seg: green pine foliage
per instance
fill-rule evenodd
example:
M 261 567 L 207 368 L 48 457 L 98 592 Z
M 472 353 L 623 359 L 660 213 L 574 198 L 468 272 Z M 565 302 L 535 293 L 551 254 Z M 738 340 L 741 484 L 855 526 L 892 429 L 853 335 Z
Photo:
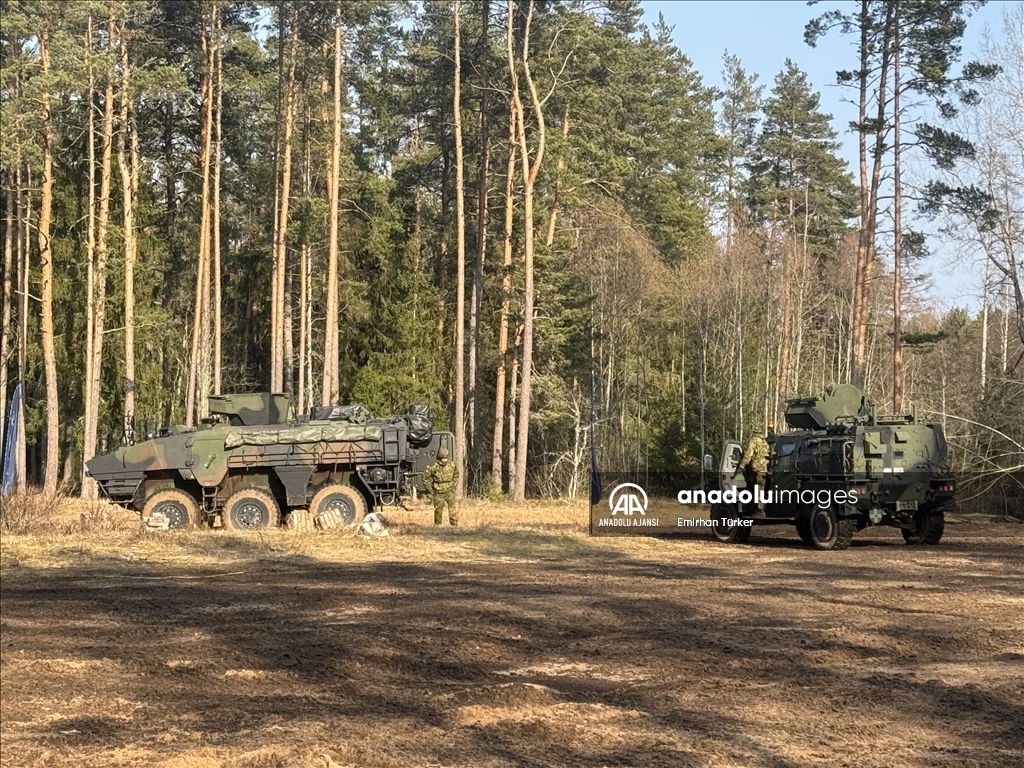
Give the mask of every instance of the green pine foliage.
M 535 189 L 536 304 L 528 492 L 574 496 L 585 487 L 592 438 L 606 467 L 654 472 L 698 468 L 702 451 L 716 453 L 721 440 L 760 428 L 775 412 L 784 275 L 807 289 L 792 293 L 795 386 L 810 392 L 845 376 L 852 277 L 851 227 L 857 212 L 854 182 L 839 153 L 835 116 L 824 113 L 808 76 L 788 59 L 767 94 L 736 57 L 726 56 L 723 82 L 696 69 L 663 20 L 645 26 L 638 0 L 536 2 L 530 32 L 530 62 L 544 106 L 547 149 Z M 78 481 L 83 438 L 89 164 L 88 115 L 101 119 L 105 73 L 113 67 L 117 99 L 122 86 L 120 64 L 107 54 L 106 20 L 124 21 L 133 72 L 129 87 L 140 151 L 135 280 L 136 427 L 182 422 L 189 364 L 201 216 L 202 21 L 213 0 L 3 0 L 0 84 L 0 220 L 10 197 L 39 216 L 39 93 L 51 92 L 55 135 L 54 314 L 64 477 Z M 452 3 L 342 0 L 344 90 L 339 249 L 341 397 L 387 415 L 428 402 L 439 429 L 454 424 L 455 214 Z M 318 403 L 323 362 L 329 222 L 326 175 L 332 140 L 335 0 L 217 0 L 222 22 L 223 84 L 220 231 L 224 392 L 268 387 L 275 185 L 280 175 L 281 83 L 287 72 L 290 7 L 297 2 L 296 100 L 287 262 L 294 351 L 292 392 L 298 387 L 300 255 L 309 254 L 309 403 Z M 462 1 L 463 142 L 465 146 L 467 286 L 471 285 L 477 238 L 478 177 L 484 151 L 479 112 L 488 103 L 488 206 L 475 399 L 478 427 L 470 455 L 470 489 L 482 491 L 490 470 L 501 295 L 509 100 L 505 3 L 491 2 L 487 35 L 482 34 L 482 0 Z M 914 93 L 941 103 L 944 113 L 972 107 L 971 80 L 950 75 L 965 5 L 906 0 Z M 99 447 L 112 448 L 121 437 L 124 390 L 123 199 L 115 163 L 112 172 Z M 24 319 L 15 283 L 4 404 L 19 376 L 25 378 L 31 472 L 42 472 L 45 389 L 40 335 L 38 248 L 28 239 L 30 302 Z M 941 318 L 922 313 L 907 329 L 910 396 L 932 403 L 937 369 L 958 380 L 953 406 L 973 414 L 968 371 L 942 365 L 978 341 L 974 318 L 955 334 Z M 524 220 L 521 167 L 514 181 L 508 374 L 522 317 Z M 947 129 L 921 125 L 917 135 L 936 159 L 954 162 L 968 151 Z M 34 38 L 45 25 L 53 34 L 51 74 L 42 78 Z M 799 273 L 784 273 L 780 254 L 798 249 L 809 259 Z M 868 377 L 879 401 L 889 385 L 880 355 Z M 524 90 L 530 152 L 538 149 L 537 117 Z M 521 45 L 528 4 L 516 2 L 512 33 Z M 88 101 L 86 59 L 92 62 L 97 91 Z M 17 354 L 22 319 L 26 330 L 24 367 Z M 88 57 L 84 32 L 90 15 L 95 32 Z M 1004 432 L 1021 429 L 1019 420 L 999 418 Z M 21 275 L 17 244 L 8 280 Z M 996 307 L 989 321 L 999 329 L 1004 308 Z M 14 171 L 21 172 L 21 191 L 11 188 Z M 1011 359 L 1021 341 L 1009 339 Z

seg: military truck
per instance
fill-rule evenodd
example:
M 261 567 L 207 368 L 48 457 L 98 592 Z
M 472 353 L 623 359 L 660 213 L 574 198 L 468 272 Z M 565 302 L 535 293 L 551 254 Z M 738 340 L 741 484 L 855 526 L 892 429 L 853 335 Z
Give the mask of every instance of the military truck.
M 803 542 L 822 550 L 849 548 L 854 533 L 869 526 L 884 525 L 899 528 L 907 544 L 938 544 L 943 534 L 945 513 L 955 510 L 955 485 L 948 462 L 946 441 L 940 424 L 923 422 L 912 415 L 876 417 L 874 406 L 862 390 L 849 384 L 830 387 L 822 396 L 789 399 L 785 413 L 786 423 L 793 431 L 767 435 L 770 448 L 767 485 L 760 509 L 744 476 L 736 476 L 744 451 L 738 440 L 725 440 L 719 465 L 719 481 L 723 500 L 712 507 L 714 537 L 723 542 L 743 542 L 749 538 L 753 525 L 793 524 Z
M 121 506 L 139 511 L 144 521 L 156 518 L 174 530 L 219 525 L 230 530 L 257 530 L 287 522 L 294 527 L 356 525 L 373 508 L 401 503 L 401 497 L 421 485 L 421 473 L 434 462 L 440 448 L 453 449 L 452 433 L 433 431 L 428 406 L 413 406 L 405 415 L 376 419 L 361 405 L 317 407 L 301 417 L 292 420 L 290 396 L 271 392 L 212 396 L 208 399 L 210 415 L 196 428 L 174 426 L 87 461 L 88 474 L 96 480 L 103 495 Z

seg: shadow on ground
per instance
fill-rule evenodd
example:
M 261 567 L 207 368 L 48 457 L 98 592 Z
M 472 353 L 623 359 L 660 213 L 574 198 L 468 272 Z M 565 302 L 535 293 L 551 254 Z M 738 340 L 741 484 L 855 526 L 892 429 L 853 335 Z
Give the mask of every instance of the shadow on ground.
M 421 532 L 452 554 L 430 562 L 327 563 L 302 554 L 270 561 L 264 544 L 224 537 L 225 550 L 247 561 L 241 568 L 185 570 L 142 564 L 127 573 L 123 561 L 96 559 L 58 575 L 21 568 L 6 573 L 2 589 L 5 750 L 13 766 L 56 755 L 84 764 L 109 764 L 113 754 L 169 758 L 198 743 L 229 755 L 272 745 L 324 745 L 339 762 L 361 765 L 586 766 L 621 765 L 835 765 L 834 757 L 856 747 L 863 765 L 934 765 L 934 749 L 953 747 L 964 760 L 996 765 L 1024 744 L 1024 655 L 1006 655 L 1022 627 L 1008 600 L 1024 592 L 1020 537 L 961 539 L 938 548 L 916 549 L 880 541 L 845 553 L 818 553 L 777 537 L 744 547 L 719 547 L 708 541 L 656 541 L 639 553 L 545 530 L 485 531 Z M 958 571 L 931 566 L 950 555 L 970 562 Z

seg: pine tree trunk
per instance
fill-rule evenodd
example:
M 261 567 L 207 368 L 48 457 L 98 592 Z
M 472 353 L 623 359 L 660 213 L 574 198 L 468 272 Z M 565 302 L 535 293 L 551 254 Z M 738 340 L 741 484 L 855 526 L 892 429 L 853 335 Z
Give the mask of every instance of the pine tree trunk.
M 858 74 L 858 158 L 860 205 L 860 219 L 853 300 L 851 311 L 851 346 L 850 379 L 854 386 L 863 386 L 863 338 L 860 320 L 865 299 L 865 273 L 868 254 L 867 237 L 871 203 L 868 179 L 867 136 L 865 128 L 868 105 L 869 61 L 870 54 L 869 41 L 870 0 L 861 0 L 859 53 L 860 57 L 860 68 Z
M 41 335 L 46 383 L 46 458 L 44 474 L 44 490 L 49 494 L 57 491 L 59 464 L 59 408 L 53 316 L 53 257 L 51 235 L 53 192 L 53 136 L 50 107 L 50 94 L 45 92 L 40 95 L 41 107 L 41 126 L 42 166 L 40 212 L 37 232 L 41 271 Z M 50 33 L 45 21 L 39 36 L 40 61 L 43 78 L 47 77 L 50 70 Z
M 454 33 L 454 66 L 453 99 L 454 134 L 456 158 L 455 164 L 456 178 L 456 264 L 457 268 L 456 293 L 455 358 L 455 399 L 454 432 L 455 462 L 459 473 L 455 494 L 458 499 L 465 495 L 466 456 L 465 401 L 465 373 L 464 366 L 465 344 L 465 224 L 464 169 L 461 111 L 461 35 L 460 20 L 461 10 L 459 0 L 453 0 Z
M 487 65 L 489 50 L 489 22 L 490 0 L 482 0 L 480 75 L 481 83 L 480 130 L 481 156 L 477 187 L 477 232 L 476 255 L 471 297 L 470 318 L 469 379 L 468 405 L 469 421 L 469 443 L 475 470 L 480 462 L 478 446 L 479 426 L 479 410 L 477 406 L 478 379 L 477 366 L 479 343 L 479 327 L 482 299 L 484 261 L 485 263 L 489 189 L 488 180 L 490 147 L 489 132 L 489 104 L 490 88 Z
M 307 404 L 312 401 L 307 395 L 307 389 L 312 383 L 307 376 L 308 350 L 308 341 L 310 333 L 309 314 L 309 272 L 310 250 L 308 238 L 304 238 L 300 251 L 299 318 L 299 340 L 298 385 L 296 415 L 305 413 Z M 308 201 L 311 196 L 311 178 L 310 135 L 310 110 L 307 104 L 303 129 L 303 196 Z
M 123 214 L 124 274 L 124 340 L 125 348 L 124 417 L 126 430 L 130 427 L 134 414 L 135 370 L 134 337 L 135 312 L 134 301 L 134 269 L 136 258 L 136 246 L 134 217 L 135 199 L 134 167 L 138 163 L 128 158 L 128 132 L 134 133 L 131 128 L 131 114 L 129 90 L 130 74 L 126 36 L 122 35 L 120 45 L 122 75 L 120 99 L 120 130 L 118 136 L 117 159 L 121 179 Z
M 289 68 L 287 85 L 282 159 L 280 204 L 275 242 L 275 276 L 274 294 L 277 298 L 278 314 L 276 328 L 272 329 L 272 360 L 271 391 L 283 392 L 285 345 L 285 309 L 287 254 L 287 235 L 291 187 L 291 162 L 295 104 L 295 76 L 298 36 L 297 10 L 294 2 L 291 6 L 289 60 Z
M 294 396 L 294 338 L 293 305 L 293 270 L 289 264 L 285 272 L 284 301 L 284 329 L 283 341 L 284 345 L 283 392 Z
M 520 62 L 523 68 L 523 76 L 530 94 L 536 125 L 536 153 L 531 163 L 513 49 L 513 26 L 514 4 L 509 0 L 508 53 L 512 82 L 512 97 L 517 104 L 517 130 L 524 181 L 524 251 L 525 273 L 522 363 L 517 434 L 514 501 L 524 501 L 525 495 L 532 382 L 534 290 L 534 220 L 533 199 L 534 187 L 544 157 L 546 134 L 543 110 L 529 66 L 529 38 L 535 2 L 530 0 L 525 24 Z
M 512 351 L 512 365 L 509 386 L 508 413 L 507 417 L 508 425 L 508 462 L 509 494 L 515 498 L 516 490 L 517 444 L 518 436 L 517 413 L 518 397 L 519 393 L 518 386 L 520 379 L 520 358 L 522 331 L 522 324 L 516 328 L 514 345 Z
M 980 359 L 980 390 L 982 399 L 986 399 L 987 387 L 988 347 L 989 325 L 989 290 L 991 266 L 991 262 L 987 259 L 984 277 L 982 296 L 983 305 L 982 314 L 982 325 Z
M 200 146 L 201 190 L 201 216 L 197 263 L 197 271 L 191 354 L 186 399 L 186 425 L 191 426 L 205 414 L 204 381 L 204 358 L 208 355 L 209 279 L 210 211 L 210 161 L 212 150 L 212 47 L 210 39 L 210 30 L 204 17 L 201 32 L 201 46 L 204 58 L 201 88 L 202 100 L 202 121 Z
M 215 42 L 216 48 L 214 77 L 216 96 L 216 115 L 213 157 L 213 202 L 212 235 L 213 268 L 213 394 L 220 394 L 222 386 L 222 282 L 220 201 L 221 189 L 223 82 L 223 46 L 220 15 L 215 15 Z
M 8 367 L 9 338 L 11 319 L 12 283 L 12 273 L 14 246 L 13 242 L 15 223 L 14 219 L 15 205 L 15 194 L 13 172 L 9 167 L 4 174 L 6 194 L 2 311 L 0 311 L 0 451 L 5 450 L 4 432 L 7 411 Z
M 335 26 L 333 88 L 333 137 L 327 173 L 327 189 L 330 211 L 328 263 L 326 293 L 326 316 L 323 382 L 321 392 L 321 405 L 328 405 L 338 402 L 340 385 L 338 361 L 339 353 L 339 315 L 338 302 L 339 242 L 340 155 L 342 122 L 342 11 L 340 0 L 335 5 Z
M 561 175 L 565 165 L 564 157 L 560 155 L 557 161 L 552 204 L 550 208 L 545 244 L 549 248 L 553 245 L 555 236 L 557 219 L 560 208 Z M 568 105 L 564 108 L 561 136 L 564 142 L 568 135 L 570 124 L 568 109 Z
M 206 131 L 204 138 L 204 154 L 202 166 L 202 185 L 201 248 L 203 252 L 203 286 L 199 372 L 199 393 L 197 397 L 197 415 L 200 419 L 208 416 L 208 398 L 213 389 L 213 313 L 212 290 L 213 222 L 212 187 L 213 161 L 214 106 L 215 102 L 216 36 L 219 23 L 219 7 L 215 3 L 211 7 L 206 53 L 206 94 L 205 109 Z
M 22 186 L 22 171 L 20 155 L 15 173 L 15 184 L 17 191 L 16 207 L 17 229 L 16 233 L 18 270 L 18 290 L 19 294 L 18 311 L 18 382 L 24 394 L 27 371 L 28 329 L 28 302 L 31 253 L 29 240 L 31 205 L 27 187 L 31 179 L 26 180 L 26 187 Z M 24 442 L 19 445 L 20 454 L 18 458 L 20 467 L 25 468 Z M 25 168 L 26 177 L 30 176 L 27 164 Z
M 15 186 L 17 190 L 16 203 L 16 256 L 18 263 L 18 271 L 17 280 L 19 288 L 18 325 L 18 383 L 23 394 L 18 416 L 19 428 L 15 438 L 16 488 L 20 491 L 25 488 L 27 459 L 24 420 L 25 411 L 24 396 L 26 385 L 28 350 L 28 315 L 29 277 L 31 269 L 31 250 L 29 239 L 31 216 L 31 174 L 29 166 L 25 164 L 25 186 L 22 185 L 22 160 L 19 147 L 16 159 Z
M 278 282 L 278 270 L 277 245 L 279 236 L 281 188 L 282 121 L 284 100 L 285 66 L 285 5 L 283 1 L 276 4 L 278 19 L 277 37 L 278 47 L 278 63 L 275 116 L 274 147 L 273 151 L 274 167 L 273 239 L 272 246 L 270 299 L 271 311 L 268 353 L 270 362 L 270 376 L 268 386 L 273 391 L 273 384 L 278 377 L 278 361 L 274 354 L 281 314 L 280 297 L 277 290 Z
M 514 218 L 515 148 L 515 129 L 516 121 L 513 104 L 510 104 L 508 154 L 504 203 L 505 208 L 503 250 L 502 296 L 499 326 L 495 396 L 495 419 L 492 443 L 492 481 L 496 490 L 500 491 L 503 487 L 502 448 L 504 437 L 505 395 L 506 383 L 506 367 L 508 356 L 508 335 L 511 289 L 512 267 L 512 239 Z
M 83 388 L 84 417 L 83 422 L 84 436 L 91 432 L 89 425 L 92 418 L 92 379 L 91 372 L 94 342 L 95 282 L 96 210 L 95 180 L 96 172 L 95 141 L 95 85 L 92 64 L 93 43 L 92 16 L 87 19 L 86 47 L 86 60 L 88 83 L 88 195 L 86 256 L 87 260 L 86 305 L 86 346 L 84 363 Z M 89 458 L 88 442 L 84 442 L 83 461 L 81 469 L 81 498 L 93 498 L 97 496 L 97 488 L 94 480 L 88 476 L 84 460 Z
M 99 406 L 101 399 L 102 362 L 106 301 L 106 265 L 108 250 L 108 231 L 112 167 L 112 150 L 114 111 L 113 65 L 107 71 L 101 139 L 100 189 L 98 204 L 96 243 L 95 292 L 92 355 L 89 372 L 90 380 L 90 400 L 86 405 L 87 414 L 83 461 L 88 461 L 96 454 Z M 108 43 L 108 54 L 111 58 L 115 53 L 114 42 L 116 38 L 115 21 L 111 19 L 107 21 Z
M 783 250 L 782 275 L 780 283 L 781 289 L 781 310 L 782 314 L 780 334 L 778 373 L 776 404 L 776 412 L 785 398 L 789 395 L 790 384 L 789 375 L 792 322 L 792 295 L 791 291 L 792 275 L 792 254 L 790 253 L 794 231 L 791 226 L 789 234 L 790 243 Z
M 902 200 L 901 155 L 900 75 L 899 0 L 893 0 L 895 21 L 893 67 L 893 139 L 894 231 L 893 310 L 893 414 L 900 414 L 903 406 L 903 386 L 902 327 Z
M 887 84 L 891 44 L 892 6 L 886 6 L 880 49 L 880 69 L 871 179 L 867 179 L 867 145 L 865 132 L 867 119 L 870 52 L 869 32 L 870 2 L 862 0 L 861 25 L 861 57 L 859 118 L 861 194 L 861 222 L 858 241 L 858 251 L 853 313 L 853 349 L 851 365 L 851 383 L 860 387 L 866 386 L 866 356 L 871 293 L 871 281 L 875 258 L 875 244 L 878 210 L 878 194 L 881 178 L 881 165 L 886 131 L 885 123 Z
M 1001 339 L 1001 348 L 1000 371 L 1006 375 L 1008 368 L 1008 355 L 1009 321 L 1012 303 L 1011 298 L 1011 289 L 1008 281 L 1004 286 L 1002 307 L 1003 317 L 1003 323 Z
M 303 243 L 300 253 L 300 274 L 299 303 L 300 307 L 299 328 L 299 339 L 300 343 L 298 369 L 297 415 L 305 412 L 306 406 L 306 392 L 308 381 L 306 374 L 306 368 L 308 359 L 307 350 L 307 342 L 309 335 L 308 317 L 307 312 L 309 304 L 308 282 L 309 246 Z

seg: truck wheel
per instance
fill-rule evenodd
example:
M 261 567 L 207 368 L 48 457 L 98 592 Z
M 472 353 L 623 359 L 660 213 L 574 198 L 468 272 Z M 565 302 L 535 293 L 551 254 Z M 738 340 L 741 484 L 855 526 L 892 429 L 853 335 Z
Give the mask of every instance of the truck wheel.
M 840 519 L 834 507 L 822 508 L 816 505 L 811 512 L 808 524 L 811 543 L 818 550 L 841 550 L 846 549 L 850 546 L 855 528 L 855 520 L 851 518 Z
M 913 528 L 901 530 L 906 543 L 912 545 L 925 544 L 936 545 L 941 540 L 944 530 L 944 514 L 940 512 L 927 512 L 919 511 L 914 515 Z
M 164 515 L 168 521 L 168 529 L 181 530 L 195 529 L 199 521 L 199 506 L 193 497 L 182 489 L 173 488 L 156 492 L 147 499 L 143 508 L 143 518 L 148 519 L 156 515 Z
M 796 530 L 800 538 L 805 544 L 812 545 L 814 543 L 811 535 L 810 522 L 810 517 L 803 515 L 796 519 L 795 524 Z
M 328 513 L 333 512 L 337 514 L 340 524 L 344 527 L 361 524 L 366 512 L 366 504 L 362 495 L 355 489 L 350 486 L 339 484 L 330 484 L 320 489 L 314 496 L 309 506 L 309 511 L 314 519 L 319 518 Z
M 750 537 L 752 526 L 744 526 L 722 523 L 723 519 L 735 520 L 736 510 L 717 511 L 713 508 L 711 514 L 715 516 L 712 531 L 717 541 L 725 543 L 746 543 Z
M 276 499 L 266 490 L 255 488 L 247 488 L 237 491 L 229 497 L 221 511 L 222 522 L 225 529 L 235 531 L 258 530 L 276 526 L 279 520 L 280 512 Z

